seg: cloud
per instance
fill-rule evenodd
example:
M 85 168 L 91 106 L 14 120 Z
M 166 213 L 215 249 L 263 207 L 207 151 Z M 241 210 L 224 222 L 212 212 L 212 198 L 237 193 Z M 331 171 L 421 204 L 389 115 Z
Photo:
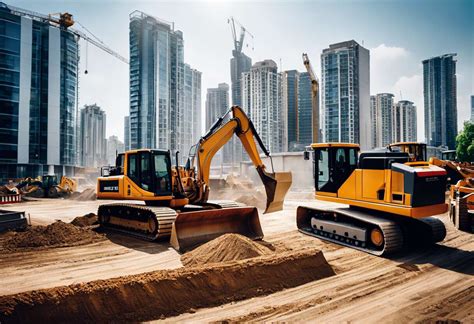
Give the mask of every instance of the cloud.
M 378 46 L 377 47 L 370 50 L 371 56 L 374 60 L 378 60 L 385 61 L 389 60 L 391 61 L 396 60 L 407 57 L 409 53 L 406 49 L 402 47 L 391 46 L 387 46 L 383 43 Z
M 371 84 L 371 94 L 375 94 L 379 93 L 388 92 L 399 79 L 401 75 L 408 75 L 410 72 L 409 60 L 407 60 L 409 53 L 405 48 L 393 46 L 388 46 L 384 44 L 380 44 L 380 45 L 370 50 L 370 62 Z
M 408 100 L 413 102 L 417 108 L 417 133 L 418 141 L 424 141 L 424 110 L 423 87 L 423 79 L 421 74 L 415 74 L 411 76 L 402 76 L 397 80 L 392 88 L 392 92 L 395 96 L 397 100 Z

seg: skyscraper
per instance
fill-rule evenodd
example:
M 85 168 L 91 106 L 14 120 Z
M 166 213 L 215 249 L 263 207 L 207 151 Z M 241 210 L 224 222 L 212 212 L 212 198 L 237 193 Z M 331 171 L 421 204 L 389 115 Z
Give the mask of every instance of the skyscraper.
M 72 174 L 77 161 L 77 126 L 78 110 L 77 106 L 79 49 L 77 37 L 66 29 L 62 29 L 46 20 L 32 19 L 8 8 L 0 3 L 0 107 L 2 118 L 0 129 L 0 179 L 42 175 L 47 172 L 59 175 Z
M 370 99 L 370 120 L 371 140 L 371 148 L 376 148 L 377 146 L 377 135 L 376 137 L 377 129 L 377 123 L 376 102 L 376 96 L 371 94 Z
M 229 107 L 229 88 L 228 84 L 224 83 L 220 83 L 217 88 L 208 88 L 206 98 L 206 130 L 209 130 L 216 120 L 224 115 L 228 111 Z M 215 158 L 216 162 L 213 161 L 213 165 L 227 164 L 231 164 L 233 162 L 232 157 L 233 150 L 232 149 L 232 140 L 224 145 L 222 149 L 218 152 Z
M 313 111 L 312 94 L 312 86 L 310 77 L 308 72 L 304 72 L 299 74 L 298 83 L 298 103 L 297 116 L 298 124 L 297 122 L 298 134 L 297 140 L 298 142 L 298 150 L 304 150 L 304 147 L 310 145 L 315 140 L 314 132 L 319 132 L 319 125 L 313 125 L 315 112 Z
M 371 110 L 371 114 L 375 114 L 375 118 L 372 124 L 375 128 L 375 136 L 374 147 L 384 147 L 392 142 L 392 107 L 394 103 L 393 97 L 394 98 L 393 94 L 387 93 L 383 93 L 375 95 L 375 104 L 374 111 Z
M 353 40 L 330 45 L 321 55 L 322 77 L 321 83 L 322 103 L 322 126 L 325 142 L 341 142 L 360 143 L 362 149 L 367 149 L 371 146 L 370 117 L 370 80 L 369 51 Z
M 182 32 L 174 29 L 174 24 L 163 21 L 139 11 L 134 11 L 130 15 L 130 149 L 147 148 L 169 149 L 173 151 L 179 150 L 182 154 L 187 155 L 190 144 L 195 136 L 200 132 L 200 103 L 200 73 L 184 63 L 184 44 Z
M 284 130 L 283 131 L 284 135 L 283 144 L 284 150 L 292 151 L 292 150 L 296 149 L 298 142 L 298 86 L 299 72 L 296 70 L 290 70 L 288 71 L 283 71 L 281 74 L 282 97 L 281 101 L 282 113 L 285 117 L 286 123 L 283 123 Z
M 391 142 L 417 142 L 417 115 L 416 106 L 410 101 L 402 100 L 397 103 L 393 105 L 392 112 L 392 138 Z
M 117 136 L 113 135 L 107 139 L 107 164 L 110 165 L 115 165 L 116 159 L 116 157 L 118 153 L 122 153 L 125 151 L 125 147 L 123 143 L 119 140 Z
M 274 153 L 283 151 L 283 134 L 285 118 L 281 108 L 281 76 L 278 72 L 276 63 L 272 60 L 264 60 L 253 65 L 250 71 L 242 74 L 242 107 L 252 120 L 256 129 L 267 149 Z
M 126 151 L 130 150 L 130 120 L 129 116 L 125 116 L 124 119 L 124 146 Z
M 107 143 L 106 142 L 106 113 L 96 104 L 84 106 L 80 113 L 81 119 L 80 126 L 81 124 L 81 165 L 87 167 L 100 167 L 106 164 Z
M 456 62 L 454 58 L 457 54 L 447 54 L 441 56 L 435 57 L 422 61 L 423 65 L 424 99 L 425 121 L 425 135 L 428 146 L 446 146 L 450 149 L 455 149 L 455 139 L 457 135 L 457 106 L 456 83 Z

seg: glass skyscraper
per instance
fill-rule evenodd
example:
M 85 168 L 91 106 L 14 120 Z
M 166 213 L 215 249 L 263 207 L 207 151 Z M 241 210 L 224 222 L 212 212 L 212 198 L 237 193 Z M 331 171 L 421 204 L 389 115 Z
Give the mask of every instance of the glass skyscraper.
M 130 149 L 151 148 L 169 149 L 173 151 L 179 150 L 182 154 L 187 155 L 190 143 L 198 140 L 197 136 L 200 132 L 200 101 L 201 73 L 184 64 L 184 45 L 182 32 L 174 29 L 174 24 L 156 18 L 139 11 L 135 11 L 130 14 Z
M 47 172 L 59 175 L 72 173 L 77 161 L 78 75 L 79 49 L 77 36 L 65 30 L 52 25 L 48 22 L 20 15 L 0 5 L 0 179 L 42 175 Z
M 392 142 L 417 142 L 417 114 L 416 107 L 413 102 L 406 100 L 402 100 L 397 103 L 393 105 L 392 114 Z
M 371 145 L 370 119 L 370 84 L 369 61 L 369 51 L 353 40 L 331 45 L 321 53 L 322 78 L 321 82 L 322 104 L 322 130 L 326 142 L 339 142 L 360 143 L 362 149 L 368 149 Z
M 229 86 L 225 83 L 220 83 L 217 88 L 208 88 L 206 98 L 206 130 L 209 130 L 213 124 L 229 110 Z M 213 159 L 213 164 L 214 166 L 226 164 L 229 165 L 233 162 L 232 156 L 233 152 L 232 140 L 224 145 L 220 151 L 216 154 L 215 163 Z M 236 137 L 234 135 L 233 139 Z
M 425 136 L 428 145 L 437 147 L 440 146 L 446 146 L 450 149 L 455 149 L 455 139 L 457 135 L 457 105 L 456 82 L 456 62 L 454 58 L 457 54 L 448 54 L 436 57 L 422 61 L 423 65 L 424 98 L 425 118 Z
M 281 72 L 282 96 L 282 112 L 285 118 L 286 122 L 283 123 L 284 127 L 284 139 L 283 146 L 285 150 L 292 151 L 296 149 L 298 141 L 298 82 L 299 72 L 296 70 L 290 70 Z
M 312 100 L 312 86 L 310 77 L 308 73 L 304 72 L 299 74 L 298 83 L 298 141 L 300 149 L 304 149 L 304 147 L 309 145 L 313 142 L 314 136 L 313 132 L 318 132 L 319 128 L 317 125 L 313 126 L 314 116 Z
M 242 74 L 242 107 L 254 123 L 255 127 L 267 149 L 274 153 L 286 151 L 283 147 L 284 129 L 285 117 L 281 108 L 281 74 L 278 73 L 276 63 L 272 60 L 264 60 L 253 65 L 250 71 Z

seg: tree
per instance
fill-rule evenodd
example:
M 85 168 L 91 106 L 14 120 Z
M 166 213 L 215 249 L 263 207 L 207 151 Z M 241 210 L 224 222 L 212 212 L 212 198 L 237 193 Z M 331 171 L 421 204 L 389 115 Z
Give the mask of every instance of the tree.
M 467 121 L 464 124 L 464 128 L 462 132 L 456 137 L 456 151 L 457 159 L 462 162 L 474 162 L 474 123 Z

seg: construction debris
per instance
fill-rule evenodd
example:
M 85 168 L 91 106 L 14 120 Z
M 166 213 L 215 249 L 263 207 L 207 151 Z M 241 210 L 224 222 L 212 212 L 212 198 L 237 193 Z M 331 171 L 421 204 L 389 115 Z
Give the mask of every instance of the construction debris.
M 274 252 L 269 248 L 244 236 L 237 234 L 225 234 L 205 244 L 181 256 L 182 263 L 186 266 L 200 266 L 215 263 L 232 261 L 243 260 L 270 254 Z
M 100 241 L 105 240 L 105 236 L 97 233 L 89 229 L 78 227 L 72 224 L 65 223 L 61 221 L 57 221 L 47 226 L 33 226 L 29 227 L 23 232 L 15 232 L 14 235 L 10 235 L 4 240 L 0 242 L 0 250 L 12 252 L 34 249 L 36 249 L 73 246 L 87 244 Z
M 230 263 L 216 264 L 200 267 L 186 267 L 173 270 L 157 271 L 135 275 L 22 293 L 0 297 L 0 322 L 101 322 L 146 321 L 192 311 L 199 308 L 215 306 L 230 302 L 269 294 L 283 289 L 298 286 L 316 280 L 331 276 L 335 274 L 320 251 L 312 248 L 300 251 L 259 257 Z

